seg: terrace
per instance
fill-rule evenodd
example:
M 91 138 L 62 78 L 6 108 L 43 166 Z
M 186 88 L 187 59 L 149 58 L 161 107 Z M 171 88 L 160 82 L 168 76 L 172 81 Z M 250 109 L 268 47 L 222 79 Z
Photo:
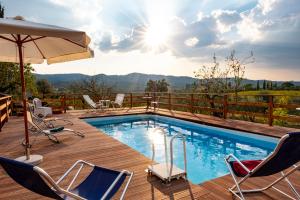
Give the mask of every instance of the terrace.
M 61 144 L 53 144 L 44 136 L 31 137 L 32 148 L 30 152 L 44 155 L 44 160 L 40 165 L 56 179 L 76 160 L 83 159 L 102 166 L 119 170 L 126 169 L 133 171 L 135 174 L 132 182 L 126 195 L 126 199 L 232 199 L 232 195 L 226 189 L 233 184 L 232 178 L 228 175 L 205 182 L 199 185 L 195 185 L 189 182 L 181 180 L 174 181 L 170 186 L 163 185 L 161 181 L 154 177 L 147 177 L 145 170 L 151 162 L 151 160 L 124 144 L 108 136 L 94 127 L 84 122 L 79 118 L 86 117 L 124 115 L 142 113 L 154 113 L 153 109 L 145 109 L 147 102 L 141 98 L 144 94 L 126 94 L 125 109 L 110 109 L 104 112 L 95 113 L 87 112 L 86 107 L 79 96 L 71 96 L 63 95 L 58 98 L 44 99 L 58 111 L 63 113 L 58 115 L 71 120 L 74 124 L 72 128 L 86 133 L 86 138 L 69 137 L 69 135 L 64 133 L 60 136 Z M 164 115 L 173 117 L 211 125 L 240 130 L 276 137 L 280 137 L 286 133 L 292 131 L 299 131 L 299 129 L 275 126 L 271 126 L 270 120 L 278 119 L 283 116 L 273 116 L 272 109 L 282 107 L 293 109 L 300 106 L 297 104 L 282 104 L 271 102 L 260 102 L 262 103 L 239 101 L 235 102 L 234 105 L 246 105 L 250 106 L 267 107 L 266 112 L 258 114 L 254 113 L 258 117 L 262 117 L 267 124 L 257 123 L 232 119 L 229 114 L 234 112 L 235 117 L 239 114 L 252 114 L 242 110 L 232 112 L 233 108 L 226 108 L 226 105 L 233 105 L 232 100 L 226 101 L 228 97 L 222 96 L 223 101 L 217 100 L 222 106 L 215 108 L 205 107 L 197 103 L 206 100 L 198 94 L 183 94 L 179 97 L 169 93 L 167 94 L 145 94 L 151 96 L 156 95 L 154 98 L 160 95 L 160 109 L 155 111 L 156 114 Z M 23 117 L 11 116 L 12 111 L 11 107 L 12 103 L 11 97 L 1 98 L 1 127 L 4 123 L 0 136 L 0 151 L 3 156 L 14 158 L 23 154 L 24 148 L 20 144 L 23 138 Z M 0 175 L 1 184 L 6 186 L 0 188 L 0 199 L 41 199 L 41 196 L 35 194 L 15 184 L 13 180 L 4 174 L 1 168 Z M 248 199 L 285 199 L 285 197 L 279 193 L 268 190 L 267 192 L 247 195 Z M 249 189 L 256 187 L 262 187 L 269 181 L 275 179 L 278 175 L 261 178 L 254 178 L 244 186 Z M 295 184 L 298 190 L 300 189 L 300 172 L 297 172 L 291 179 Z M 285 116 L 284 119 L 299 123 L 299 116 Z M 208 115 L 204 112 L 217 112 L 222 113 L 222 117 L 216 117 Z M 290 194 L 289 189 L 282 182 L 279 188 Z M 272 97 L 266 98 L 270 101 L 276 98 Z M 67 110 L 71 106 L 77 110 Z M 17 109 L 13 107 L 13 112 L 17 113 Z M 189 100 L 190 104 L 186 104 Z M 111 95 L 110 99 L 113 100 Z

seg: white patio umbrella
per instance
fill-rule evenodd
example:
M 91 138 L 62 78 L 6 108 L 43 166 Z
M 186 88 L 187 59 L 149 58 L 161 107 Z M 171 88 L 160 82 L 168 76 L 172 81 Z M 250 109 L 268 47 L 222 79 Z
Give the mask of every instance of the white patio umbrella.
M 24 63 L 38 64 L 43 63 L 45 59 L 48 64 L 56 63 L 75 60 L 93 57 L 93 51 L 89 49 L 88 44 L 90 43 L 90 39 L 85 32 L 73 30 L 66 28 L 27 21 L 25 21 L 22 17 L 18 16 L 13 18 L 0 19 L 0 61 L 19 63 L 20 65 L 20 72 L 22 87 L 22 95 L 25 131 L 25 146 L 26 150 L 25 152 L 26 156 L 22 156 L 16 159 L 29 163 L 36 164 L 42 162 L 42 156 L 38 155 L 30 155 L 29 148 L 30 148 L 28 130 L 27 117 L 26 90 L 24 76 Z

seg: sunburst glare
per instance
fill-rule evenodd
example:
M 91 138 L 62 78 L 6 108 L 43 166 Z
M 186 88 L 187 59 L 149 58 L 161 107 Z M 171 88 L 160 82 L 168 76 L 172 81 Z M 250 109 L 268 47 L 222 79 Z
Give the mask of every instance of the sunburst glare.
M 155 49 L 163 46 L 167 44 L 166 43 L 170 34 L 170 30 L 167 24 L 156 22 L 158 23 L 152 23 L 146 28 L 144 37 L 145 43 L 147 46 Z

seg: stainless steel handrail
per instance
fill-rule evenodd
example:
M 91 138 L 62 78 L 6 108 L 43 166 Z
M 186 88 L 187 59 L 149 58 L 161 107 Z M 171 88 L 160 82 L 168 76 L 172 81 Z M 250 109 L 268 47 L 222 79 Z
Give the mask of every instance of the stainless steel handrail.
M 176 135 L 172 136 L 172 137 L 170 140 L 170 168 L 169 165 L 169 161 L 167 141 L 167 134 L 163 128 L 159 127 L 157 127 L 150 132 L 155 133 L 155 132 L 159 133 L 162 133 L 164 137 L 165 155 L 165 159 L 167 167 L 167 174 L 169 174 L 168 181 L 170 181 L 172 177 L 174 159 L 173 155 L 173 142 L 175 138 L 180 138 L 182 139 L 184 162 L 184 167 L 185 177 L 187 174 L 187 166 L 186 147 L 186 141 L 185 136 L 181 133 L 177 132 Z M 152 160 L 154 163 L 155 159 L 155 145 L 153 141 L 152 143 Z

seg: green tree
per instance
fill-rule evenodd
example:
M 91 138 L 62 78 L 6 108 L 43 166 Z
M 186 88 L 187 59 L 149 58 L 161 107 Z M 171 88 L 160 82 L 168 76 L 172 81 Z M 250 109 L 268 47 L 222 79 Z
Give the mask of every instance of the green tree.
M 0 62 L 0 78 L 1 76 L 0 83 L 0 92 L 3 93 L 14 95 L 16 98 L 20 97 L 21 93 L 21 88 L 20 73 L 19 64 L 14 63 Z M 26 84 L 26 90 L 30 93 L 34 95 L 37 94 L 37 89 L 35 83 L 35 78 L 32 73 L 34 70 L 30 64 L 26 64 L 25 66 L 24 64 L 24 73 Z
M 229 69 L 222 70 L 220 67 L 216 57 L 214 53 L 213 59 L 213 63 L 211 66 L 203 65 L 198 71 L 194 72 L 196 78 L 199 78 L 199 82 L 198 87 L 200 91 L 200 92 L 204 92 L 205 97 L 209 100 L 209 103 L 211 108 L 215 108 L 216 106 L 214 102 L 214 99 L 218 97 L 218 95 L 224 93 L 228 91 L 228 86 L 227 79 L 229 71 Z M 214 116 L 220 116 L 220 113 L 216 112 L 212 112 Z
M 4 18 L 4 8 L 1 4 L 0 2 L 0 18 Z
M 244 88 L 246 91 L 253 90 L 253 85 L 249 83 L 247 84 L 246 85 L 245 83 Z
M 70 84 L 68 88 L 68 91 L 73 94 L 85 94 L 102 99 L 105 99 L 111 96 L 114 91 L 113 88 L 115 87 L 107 85 L 103 80 L 96 76 L 93 76 L 86 79 Z
M 155 92 L 156 90 L 157 85 L 156 87 L 156 81 L 150 79 L 147 83 L 146 86 L 145 91 L 148 92 Z
M 278 86 L 276 81 L 273 85 L 273 88 L 276 90 Z
M 256 89 L 256 90 L 260 90 L 260 85 L 259 80 L 257 80 Z
M 45 98 L 45 94 L 48 94 L 53 93 L 53 86 L 45 79 L 39 79 L 41 80 L 37 80 L 36 83 L 37 88 L 38 92 L 38 93 L 42 95 L 42 98 Z
M 266 90 L 266 80 L 264 80 L 263 83 L 263 90 Z
M 288 89 L 286 90 L 290 89 L 293 89 L 295 87 L 294 83 L 290 82 L 284 82 L 281 84 L 281 88 L 284 89 Z
M 150 79 L 147 83 L 146 86 L 145 91 L 148 92 L 168 92 L 168 87 L 169 85 L 165 79 L 155 81 Z

